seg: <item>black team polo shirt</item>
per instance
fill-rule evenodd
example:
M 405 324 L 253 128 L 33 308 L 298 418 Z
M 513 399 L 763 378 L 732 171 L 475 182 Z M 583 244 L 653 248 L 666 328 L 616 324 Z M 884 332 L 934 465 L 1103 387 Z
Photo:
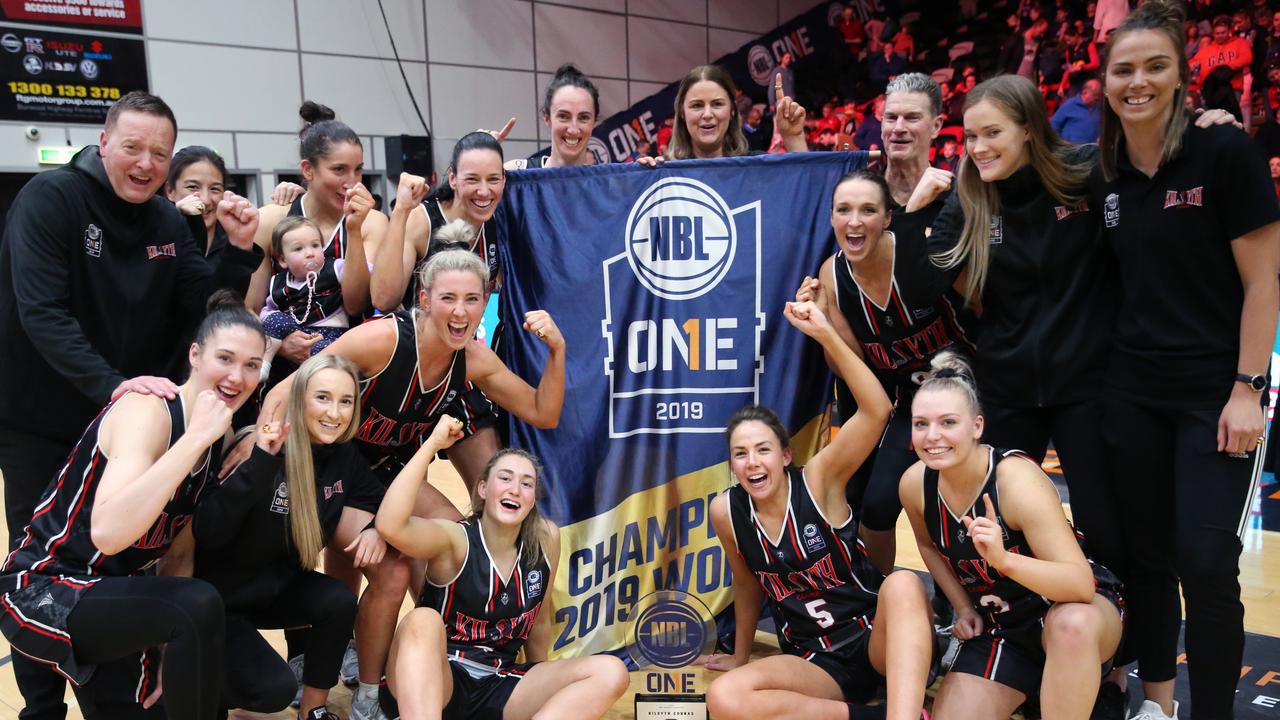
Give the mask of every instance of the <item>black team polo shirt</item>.
M 1153 407 L 1175 409 L 1218 409 L 1228 400 L 1237 370 L 1243 286 L 1232 251 L 1233 240 L 1280 219 L 1280 214 L 1267 164 L 1248 135 L 1233 126 L 1214 126 L 1204 129 L 1189 126 L 1179 155 L 1149 178 L 1130 164 L 1122 144 L 1118 154 L 1118 178 L 1105 183 L 1099 164 L 1090 180 L 1092 206 L 1100 209 L 1105 235 L 1119 262 L 1121 289 L 1111 362 L 1106 377 L 1107 389 L 1122 398 Z

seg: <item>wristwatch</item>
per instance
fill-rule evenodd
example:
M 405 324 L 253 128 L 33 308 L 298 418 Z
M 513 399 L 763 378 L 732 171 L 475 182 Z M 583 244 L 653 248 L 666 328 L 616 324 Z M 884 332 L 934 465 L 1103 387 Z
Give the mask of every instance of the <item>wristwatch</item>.
M 1251 375 L 1240 373 L 1236 375 L 1236 382 L 1240 382 L 1245 384 L 1251 388 L 1254 392 L 1261 392 L 1269 385 L 1266 375 Z

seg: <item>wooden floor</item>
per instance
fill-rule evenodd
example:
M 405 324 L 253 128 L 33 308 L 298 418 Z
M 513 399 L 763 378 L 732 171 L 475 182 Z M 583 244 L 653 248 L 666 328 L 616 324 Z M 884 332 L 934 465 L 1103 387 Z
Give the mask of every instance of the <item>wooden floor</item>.
M 1276 588 L 1280 575 L 1280 533 L 1251 529 L 1245 536 L 1245 548 L 1241 563 L 1242 598 L 1246 609 L 1245 622 L 1247 631 L 1273 636 L 1280 636 L 1280 596 Z M 15 720 L 22 703 L 8 662 L 9 646 L 0 638 L 0 720 Z M 438 462 L 431 465 L 432 483 L 443 490 L 460 507 L 466 503 L 466 494 L 461 482 L 448 463 Z M 924 570 L 905 516 L 900 518 L 897 530 L 898 540 L 898 561 L 901 566 L 919 570 Z M 635 692 L 642 690 L 643 673 L 634 672 L 629 690 L 606 715 L 607 720 L 633 719 L 633 703 Z M 341 717 L 347 717 L 351 694 L 345 687 L 338 686 L 330 694 L 329 707 Z M 752 656 L 762 656 L 778 652 L 776 641 L 772 635 L 758 632 Z M 270 715 L 247 713 L 232 713 L 232 719 L 269 718 L 273 720 L 294 720 L 297 712 L 291 710 Z M 703 688 L 719 673 L 705 672 L 700 668 L 693 668 L 698 674 L 698 687 Z M 82 720 L 72 693 L 68 690 L 69 720 Z M 277 631 L 264 632 L 278 650 L 283 651 L 283 635 Z M 411 605 L 407 600 L 401 613 L 410 610 Z M 0 537 L 6 532 L 0 517 Z

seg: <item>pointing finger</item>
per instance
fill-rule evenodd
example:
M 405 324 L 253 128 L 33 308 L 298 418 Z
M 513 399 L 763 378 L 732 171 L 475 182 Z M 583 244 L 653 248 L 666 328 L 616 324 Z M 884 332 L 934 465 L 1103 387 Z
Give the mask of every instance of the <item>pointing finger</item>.
M 997 522 L 997 517 L 991 500 L 989 494 L 984 493 L 983 498 L 986 510 L 986 518 L 993 522 Z
M 500 142 L 506 139 L 506 138 L 514 127 L 517 121 L 516 117 L 511 117 L 504 126 L 497 134 L 497 138 Z

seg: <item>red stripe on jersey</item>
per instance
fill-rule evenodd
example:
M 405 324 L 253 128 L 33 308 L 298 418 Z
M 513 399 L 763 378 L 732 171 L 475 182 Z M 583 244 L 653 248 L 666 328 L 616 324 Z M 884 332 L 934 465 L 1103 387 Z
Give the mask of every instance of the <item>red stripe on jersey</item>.
M 865 317 L 871 329 L 873 334 L 879 336 L 880 330 L 875 318 L 875 307 L 865 295 L 860 293 L 860 297 Z
M 902 300 L 895 280 L 892 281 L 890 297 L 890 303 L 896 306 L 904 324 L 904 327 L 910 327 L 912 323 L 909 313 Z
M 947 519 L 947 512 L 940 497 L 939 496 L 938 511 L 940 526 L 940 537 L 939 539 L 942 549 L 945 550 L 949 548 L 949 542 L 950 530 Z
M 515 585 L 519 607 L 523 608 L 525 604 L 524 585 L 522 581 L 523 577 L 520 567 L 518 560 L 513 572 L 512 579 Z M 523 549 L 522 545 L 518 550 L 518 558 Z
M 791 542 L 797 554 L 797 557 L 803 558 L 807 558 L 807 554 L 801 550 L 800 544 L 793 517 L 789 511 L 786 521 L 786 525 L 784 531 Z
M 69 638 L 64 635 L 58 634 L 25 619 L 11 602 L 7 594 L 0 597 L 0 608 L 16 622 L 20 626 L 36 633 L 70 646 L 71 642 Z
M 96 478 L 99 462 L 103 457 L 100 451 L 95 451 L 89 468 L 86 472 L 77 502 L 70 512 L 63 529 L 58 533 L 62 536 L 47 549 L 48 556 L 46 560 L 32 567 L 31 570 L 37 572 L 53 561 L 57 550 L 70 536 L 70 528 L 74 526 L 77 516 L 83 508 L 85 500 L 90 493 L 89 489 Z

